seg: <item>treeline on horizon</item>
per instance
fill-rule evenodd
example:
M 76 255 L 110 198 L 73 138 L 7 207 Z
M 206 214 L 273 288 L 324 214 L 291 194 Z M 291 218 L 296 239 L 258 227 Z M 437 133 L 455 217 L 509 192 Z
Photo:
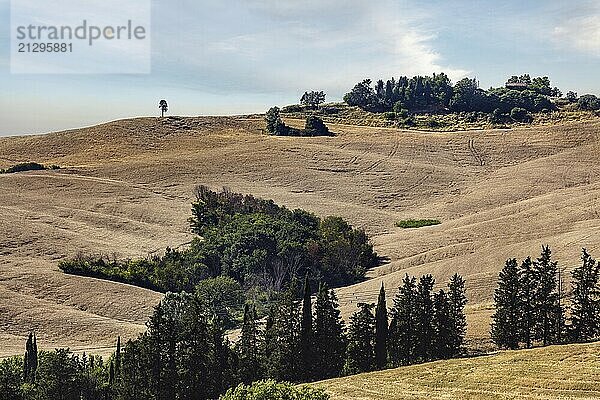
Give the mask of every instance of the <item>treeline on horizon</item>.
M 495 311 L 492 317 L 491 338 L 499 348 L 517 349 L 523 346 L 530 348 L 536 345 L 543 345 L 584 342 L 600 339 L 600 263 L 596 262 L 584 248 L 582 252 L 582 263 L 571 272 L 571 293 L 565 291 L 557 261 L 553 260 L 549 246 L 542 246 L 542 251 L 539 257 L 534 260 L 529 256 L 520 263 L 514 258 L 507 260 L 499 275 L 498 286 L 494 293 Z
M 374 86 L 369 78 L 358 83 L 344 97 L 344 101 L 351 106 L 357 106 L 364 110 L 372 112 L 392 112 L 404 119 L 410 113 L 480 112 L 494 114 L 499 123 L 503 117 L 509 116 L 522 122 L 528 122 L 530 118 L 527 113 L 550 111 L 557 109 L 557 99 L 563 95 L 559 88 L 552 86 L 549 77 L 532 77 L 528 74 L 510 77 L 504 87 L 481 89 L 477 80 L 473 78 L 464 78 L 453 84 L 445 73 L 435 74 L 431 76 L 423 76 L 392 78 L 386 81 L 378 80 Z M 600 100 L 594 95 L 579 96 L 570 90 L 562 103 L 577 103 L 581 110 L 600 110 Z
M 143 400 L 216 399 L 230 388 L 266 379 L 298 383 L 459 356 L 462 352 L 466 323 L 464 312 L 466 301 L 463 279 L 457 275 L 452 277 L 446 289 L 433 293 L 434 280 L 429 274 L 418 279 L 407 275 L 398 291 L 388 316 L 385 291 L 382 285 L 377 304 L 359 303 L 347 329 L 341 317 L 335 293 L 324 284 L 320 284 L 313 302 L 310 280 L 306 278 L 301 291 L 295 280 L 271 302 L 266 318 L 258 318 L 254 303 L 246 303 L 241 334 L 236 343 L 231 343 L 226 337 L 223 321 L 206 307 L 206 300 L 198 294 L 168 293 L 156 307 L 147 324 L 148 330 L 122 347 L 118 338 L 116 351 L 106 362 L 100 357 L 73 354 L 67 349 L 38 352 L 36 337 L 30 334 L 24 357 L 14 357 L 0 361 L 0 391 L 7 400 L 104 399 Z M 322 392 L 308 390 L 306 399 L 323 399 Z

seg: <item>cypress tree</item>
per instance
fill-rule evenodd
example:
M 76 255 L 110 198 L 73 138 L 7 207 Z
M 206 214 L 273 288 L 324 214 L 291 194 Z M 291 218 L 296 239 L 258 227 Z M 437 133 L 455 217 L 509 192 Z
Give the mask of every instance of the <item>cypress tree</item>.
M 433 352 L 433 359 L 446 359 L 452 357 L 454 354 L 453 343 L 453 330 L 454 326 L 451 315 L 451 306 L 447 295 L 443 289 L 434 295 L 434 306 L 433 325 L 435 330 Z
M 582 251 L 582 264 L 572 271 L 572 288 L 571 321 L 570 332 L 572 339 L 577 342 L 583 342 L 597 337 L 599 333 L 600 323 L 599 319 L 600 307 L 600 289 L 599 285 L 600 271 L 600 263 L 597 263 L 584 248 Z
M 415 277 L 409 277 L 407 273 L 402 284 L 394 300 L 394 305 L 391 311 L 391 320 L 388 338 L 388 352 L 392 363 L 394 366 L 412 364 L 415 360 L 415 351 L 418 320 L 417 307 L 417 296 L 416 281 Z
M 376 317 L 375 334 L 375 364 L 378 369 L 383 369 L 387 363 L 387 350 L 388 328 L 388 322 L 386 300 L 386 296 L 383 282 L 382 282 L 375 313 Z
M 511 349 L 517 349 L 519 346 L 519 323 L 520 317 L 519 288 L 518 269 L 517 260 L 513 258 L 506 261 L 505 265 L 499 275 L 498 286 L 494 293 L 495 311 L 492 316 L 491 337 L 494 343 L 499 347 Z
M 24 357 L 24 368 L 23 372 L 24 376 L 24 380 L 27 382 L 34 383 L 36 379 L 36 373 L 38 364 L 38 360 L 37 341 L 36 336 L 30 331 L 26 344 L 26 349 Z
M 312 312 L 311 291 L 308 273 L 305 278 L 303 293 L 302 311 L 300 333 L 300 373 L 302 374 L 303 380 L 308 381 L 312 379 L 313 375 L 313 357 L 312 353 L 313 349 L 312 336 L 312 328 L 313 324 L 312 317 Z
M 115 366 L 114 361 L 111 360 L 109 370 L 109 386 L 113 386 L 115 379 Z
M 467 299 L 465 291 L 465 281 L 460 275 L 454 274 L 451 278 L 448 284 L 448 291 L 449 313 L 451 326 L 451 330 L 449 340 L 450 357 L 455 357 L 461 353 L 467 328 L 466 316 L 464 310 L 467 303 Z
M 115 372 L 115 376 L 119 377 L 120 376 L 121 366 L 121 341 L 120 336 L 118 336 L 115 357 L 115 366 L 114 364 Z
M 346 351 L 346 339 L 344 333 L 344 323 L 341 317 L 336 297 L 334 291 L 328 289 L 326 284 L 322 283 L 319 288 L 315 303 L 314 327 L 313 334 L 314 339 L 315 379 L 325 379 L 339 376 L 342 370 L 344 363 Z
M 435 338 L 435 331 L 433 325 L 433 319 L 434 309 L 433 305 L 432 292 L 434 284 L 434 278 L 430 275 L 425 275 L 421 277 L 417 286 L 417 307 L 418 313 L 416 334 L 415 337 L 416 341 L 415 350 L 416 356 L 422 361 L 426 361 L 431 360 L 433 356 L 432 351 Z
M 557 289 L 557 275 L 558 269 L 557 262 L 551 260 L 551 251 L 549 246 L 542 246 L 541 256 L 534 261 L 534 270 L 538 279 L 538 283 L 536 296 L 537 300 L 537 318 L 535 339 L 542 341 L 544 346 L 551 344 L 560 342 L 561 333 L 564 331 L 564 312 L 560 305 L 560 296 Z
M 536 272 L 533 268 L 531 257 L 527 257 L 521 264 L 519 271 L 519 296 L 520 320 L 519 324 L 521 335 L 521 341 L 524 342 L 527 348 L 531 348 L 533 344 L 537 319 L 537 308 L 538 304 L 536 294 L 538 283 L 538 278 Z
M 277 380 L 294 382 L 299 380 L 302 376 L 300 369 L 300 318 L 299 305 L 296 296 L 297 291 L 295 285 L 291 285 L 289 289 L 280 294 L 274 314 L 274 324 L 273 326 L 275 339 L 273 352 L 271 356 L 273 373 L 271 377 Z
M 374 304 L 358 303 L 359 310 L 353 313 L 350 318 L 350 322 L 346 360 L 344 367 L 344 374 L 350 375 L 373 370 L 375 363 L 375 351 L 374 347 L 375 335 L 375 318 L 371 310 L 374 308 Z

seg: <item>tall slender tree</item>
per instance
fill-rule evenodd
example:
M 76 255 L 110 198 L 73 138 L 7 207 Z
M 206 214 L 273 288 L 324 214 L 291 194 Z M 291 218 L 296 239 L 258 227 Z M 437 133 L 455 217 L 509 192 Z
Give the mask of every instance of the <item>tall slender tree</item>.
M 382 369 L 386 366 L 388 357 L 387 352 L 388 328 L 388 321 L 385 289 L 383 282 L 382 282 L 378 298 L 375 315 L 376 319 L 375 332 L 375 360 L 376 368 Z
M 349 375 L 373 370 L 375 363 L 375 350 L 374 346 L 375 336 L 375 318 L 372 312 L 375 304 L 358 303 L 358 309 L 350 318 L 350 324 L 348 336 L 348 342 L 346 362 L 344 368 L 344 374 Z
M 300 333 L 300 370 L 303 380 L 308 381 L 312 380 L 314 363 L 313 356 L 313 334 L 312 329 L 313 325 L 312 316 L 312 310 L 311 291 L 308 273 L 305 277 L 303 292 L 302 311 Z
M 417 290 L 415 277 L 410 277 L 406 274 L 394 300 L 394 305 L 391 311 L 391 320 L 389 332 L 388 349 L 392 365 L 406 365 L 415 362 L 415 350 L 418 320 L 417 305 Z
M 582 264 L 572 271 L 572 296 L 570 333 L 573 340 L 577 342 L 587 341 L 598 336 L 600 332 L 600 263 L 597 263 L 584 248 L 582 251 Z
M 538 284 L 538 278 L 536 272 L 533 267 L 533 263 L 531 257 L 527 257 L 520 265 L 519 274 L 519 298 L 520 320 L 519 325 L 521 336 L 521 341 L 524 342 L 527 348 L 532 348 L 535 336 L 535 330 L 537 319 L 537 308 L 538 304 L 536 293 Z
M 328 289 L 326 284 L 321 282 L 315 303 L 314 320 L 314 355 L 315 359 L 314 370 L 321 379 L 336 377 L 340 375 L 344 364 L 346 349 L 346 338 L 344 332 L 344 323 L 341 317 L 336 297 L 334 291 Z
M 417 286 L 417 306 L 418 314 L 415 352 L 420 361 L 430 361 L 433 357 L 433 345 L 435 338 L 435 332 L 433 324 L 434 309 L 432 296 L 432 292 L 435 281 L 431 275 L 425 275 L 421 277 Z
M 552 260 L 550 246 L 542 246 L 542 251 L 540 257 L 535 260 L 533 264 L 534 271 L 537 277 L 536 303 L 537 318 L 535 332 L 536 330 L 535 338 L 542 341 L 544 346 L 560 342 L 561 335 L 564 330 L 564 312 L 560 304 L 560 299 L 557 284 L 558 263 Z
M 519 346 L 519 328 L 520 314 L 518 265 L 517 260 L 513 258 L 506 261 L 505 265 L 499 275 L 498 286 L 494 293 L 495 311 L 492 316 L 491 335 L 492 339 L 497 346 L 510 349 L 517 349 Z
M 444 290 L 441 290 L 434 295 L 434 305 L 433 324 L 435 331 L 432 354 L 434 359 L 446 359 L 452 357 L 454 354 L 453 342 L 454 326 L 451 315 L 451 308 L 448 296 Z
M 453 357 L 458 355 L 461 353 L 466 333 L 467 324 L 464 309 L 467 303 L 467 298 L 465 290 L 465 281 L 460 275 L 454 274 L 451 278 L 448 284 L 448 292 L 449 312 L 451 327 L 451 333 L 449 339 L 450 356 Z

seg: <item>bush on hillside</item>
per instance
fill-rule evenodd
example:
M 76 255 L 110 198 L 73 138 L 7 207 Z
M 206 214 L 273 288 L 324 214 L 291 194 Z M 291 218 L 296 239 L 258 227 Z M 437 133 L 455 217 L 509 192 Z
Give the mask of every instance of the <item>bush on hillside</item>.
M 220 397 L 220 400 L 329 400 L 329 395 L 323 389 L 310 387 L 305 385 L 299 386 L 286 382 L 278 383 L 272 380 L 258 381 L 248 385 L 241 384 L 234 388 L 230 388 L 224 395 Z
M 42 170 L 51 169 L 59 169 L 59 166 L 54 165 L 47 167 L 39 163 L 33 162 L 27 162 L 23 163 L 20 163 L 0 171 L 0 173 L 14 173 L 28 171 Z

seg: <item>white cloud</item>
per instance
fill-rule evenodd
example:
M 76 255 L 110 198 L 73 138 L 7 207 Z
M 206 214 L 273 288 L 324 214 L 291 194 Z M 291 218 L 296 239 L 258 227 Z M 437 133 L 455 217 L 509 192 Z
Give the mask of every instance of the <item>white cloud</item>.
M 585 53 L 596 57 L 600 57 L 600 9 L 596 8 L 595 14 L 582 16 L 573 17 L 568 19 L 558 26 L 553 29 L 553 37 L 556 42 L 561 45 L 568 48 L 574 48 Z
M 306 0 L 302 1 L 246 0 L 226 7 L 237 10 L 238 15 L 228 15 L 212 9 L 211 18 L 198 21 L 201 32 L 186 32 L 185 36 L 177 32 L 163 32 L 163 25 L 154 29 L 159 33 L 160 46 L 159 57 L 167 61 L 176 59 L 191 70 L 195 69 L 203 81 L 198 84 L 208 90 L 241 89 L 257 92 L 297 93 L 309 89 L 324 89 L 333 97 L 340 97 L 358 81 L 368 77 L 376 79 L 402 75 L 430 74 L 434 72 L 446 72 L 454 80 L 464 77 L 468 71 L 446 65 L 442 56 L 434 48 L 435 35 L 423 27 L 430 22 L 427 15 L 420 15 L 415 7 L 409 7 L 404 1 L 384 0 L 369 2 L 354 0 Z M 179 13 L 196 14 L 194 10 L 202 7 L 201 2 L 188 4 L 189 10 L 179 10 Z M 193 37 L 193 44 L 189 41 Z

